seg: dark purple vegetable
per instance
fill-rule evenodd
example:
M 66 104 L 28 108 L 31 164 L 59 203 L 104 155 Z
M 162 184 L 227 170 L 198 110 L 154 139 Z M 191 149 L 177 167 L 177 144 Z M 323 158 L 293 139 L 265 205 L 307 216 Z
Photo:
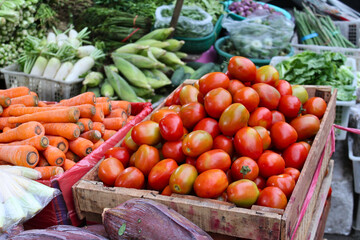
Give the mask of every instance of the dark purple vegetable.
M 276 11 L 267 4 L 261 4 L 251 0 L 243 0 L 241 1 L 235 1 L 229 5 L 228 9 L 232 12 L 239 15 L 243 17 L 247 17 L 248 16 L 258 9 L 265 9 L 269 11 L 269 13 L 275 12 Z M 279 14 L 283 15 L 280 11 Z

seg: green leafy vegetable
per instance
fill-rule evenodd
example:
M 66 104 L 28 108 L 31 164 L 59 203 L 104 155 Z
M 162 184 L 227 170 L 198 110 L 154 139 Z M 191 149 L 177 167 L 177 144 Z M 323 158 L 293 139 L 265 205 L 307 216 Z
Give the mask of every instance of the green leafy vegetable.
M 279 72 L 279 77 L 288 81 L 292 84 L 307 85 L 328 85 L 338 89 L 337 100 L 344 101 L 351 101 L 357 98 L 353 95 L 356 88 L 353 84 L 354 79 L 354 75 L 350 67 L 345 65 L 347 59 L 343 54 L 332 52 L 316 53 L 308 51 L 305 51 L 287 59 L 277 64 L 276 68 Z

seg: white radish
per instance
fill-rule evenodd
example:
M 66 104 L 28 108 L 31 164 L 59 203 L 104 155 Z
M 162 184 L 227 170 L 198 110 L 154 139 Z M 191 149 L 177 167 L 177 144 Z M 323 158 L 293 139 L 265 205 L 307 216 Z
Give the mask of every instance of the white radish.
M 56 43 L 56 37 L 55 33 L 51 32 L 49 32 L 47 36 L 47 43 Z
M 31 75 L 42 76 L 47 65 L 47 59 L 41 56 L 39 56 L 35 62 L 35 63 L 30 73 Z
M 63 62 L 61 66 L 56 75 L 54 79 L 57 80 L 61 80 L 61 81 L 65 80 L 65 79 L 69 74 L 73 67 L 73 64 L 70 62 Z
M 69 31 L 69 39 L 76 39 L 78 35 L 78 32 L 76 30 L 72 29 Z
M 56 37 L 57 43 L 60 48 L 65 42 L 66 41 L 68 40 L 68 36 L 66 34 L 62 33 L 60 35 L 59 33 Z
M 64 81 L 70 83 L 75 81 L 78 80 L 80 76 L 84 74 L 88 71 L 94 66 L 95 62 L 95 60 L 90 56 L 86 56 L 77 61 L 69 74 Z
M 61 63 L 59 59 L 55 57 L 52 57 L 48 62 L 48 63 L 43 74 L 43 77 L 51 79 L 53 79 L 56 75 L 61 65 Z
M 77 57 L 82 58 L 86 56 L 90 56 L 96 49 L 93 45 L 84 45 L 86 46 L 82 46 L 78 48 L 77 53 Z

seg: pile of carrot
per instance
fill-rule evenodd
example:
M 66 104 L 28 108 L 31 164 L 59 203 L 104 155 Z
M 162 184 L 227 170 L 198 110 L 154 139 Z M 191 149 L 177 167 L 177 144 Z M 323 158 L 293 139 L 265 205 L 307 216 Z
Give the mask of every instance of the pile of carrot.
M 74 166 L 74 164 L 89 154 L 95 149 L 112 136 L 129 121 L 135 117 L 131 115 L 131 103 L 126 101 L 112 101 L 106 97 L 96 97 L 94 93 L 90 92 L 86 92 L 72 98 L 62 100 L 58 103 L 54 103 L 50 104 L 43 101 L 39 101 L 37 94 L 31 91 L 26 87 L 17 87 L 0 91 L 0 164 L 9 164 L 34 168 L 41 172 L 43 180 L 49 179 L 54 176 L 60 174 Z

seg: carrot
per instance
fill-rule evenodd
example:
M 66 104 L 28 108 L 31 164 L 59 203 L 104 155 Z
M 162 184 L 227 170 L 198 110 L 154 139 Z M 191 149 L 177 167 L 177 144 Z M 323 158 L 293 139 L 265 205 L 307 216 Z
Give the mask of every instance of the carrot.
M 11 129 L 10 127 L 4 127 L 3 130 L 3 132 L 5 132 Z
M 66 158 L 65 153 L 56 147 L 50 145 L 42 152 L 44 156 L 48 162 L 51 166 L 62 166 Z
M 92 92 L 86 92 L 82 94 L 81 94 L 69 99 L 62 100 L 56 105 L 61 106 L 75 106 L 83 104 L 90 104 L 95 105 L 96 101 L 96 97 L 94 93 Z
M 101 144 L 105 142 L 104 139 L 101 138 L 101 139 L 96 142 L 93 147 L 93 151 L 94 150 L 100 146 Z
M 99 122 L 93 122 L 93 128 L 91 129 L 96 130 L 98 130 L 101 134 L 103 136 L 105 132 L 105 125 L 103 123 Z
M 8 121 L 8 117 L 0 117 L 0 130 L 2 130 L 6 127 L 12 128 L 11 129 L 16 127 L 17 125 L 13 123 L 9 123 Z
M 85 131 L 88 131 L 93 129 L 93 121 L 91 119 L 85 118 L 81 118 L 77 121 L 83 123 L 84 127 L 85 127 Z
M 45 134 L 48 135 L 60 136 L 65 138 L 69 140 L 73 140 L 79 137 L 80 133 L 80 128 L 74 123 L 44 123 L 43 125 L 45 129 Z
M 27 114 L 31 114 L 41 112 L 56 111 L 64 109 L 69 109 L 72 107 L 24 107 L 22 108 L 14 108 L 9 110 L 9 114 L 12 116 L 21 116 Z
M 14 165 L 27 167 L 31 168 L 35 167 L 39 160 L 39 154 L 37 150 L 32 146 L 26 145 L 0 145 L 0 160 L 1 160 L 5 161 Z
M 111 101 L 112 108 L 113 110 L 116 109 L 121 108 L 125 110 L 128 115 L 132 114 L 131 113 L 131 103 L 127 101 L 121 100 L 117 100 L 119 101 Z
M 30 94 L 30 89 L 26 87 L 16 87 L 14 88 L 7 89 L 3 90 L 0 90 L 0 95 L 5 96 L 10 98 L 14 98 Z
M 3 112 L 3 108 L 0 104 L 0 116 Z
M 110 102 L 104 102 L 100 103 L 96 103 L 95 106 L 97 108 L 101 108 L 105 116 L 111 113 L 112 109 L 111 104 Z
M 56 166 L 42 166 L 40 167 L 35 167 L 35 170 L 39 171 L 41 174 L 41 180 L 49 180 L 53 177 L 60 174 L 64 173 L 64 172 L 63 168 Z
M 31 90 L 29 95 L 30 95 L 38 97 L 37 93 L 32 91 Z
M 112 137 L 115 133 L 116 135 L 116 131 L 114 130 L 105 130 L 105 135 L 104 133 L 103 138 L 105 141 Z
M 78 162 L 80 159 L 80 157 L 71 151 L 69 149 L 65 154 L 67 159 L 71 160 L 75 162 Z
M 28 107 L 34 106 L 38 106 L 38 97 L 30 95 L 26 95 L 24 96 L 13 98 L 11 100 L 12 104 L 24 104 L 26 106 L 30 106 Z
M 7 107 L 11 105 L 11 99 L 8 97 L 0 95 L 0 105 L 3 107 Z
M 11 104 L 13 105 L 8 106 L 10 107 L 4 108 L 4 110 L 1 116 L 3 117 L 7 117 L 11 116 L 10 113 L 11 109 L 21 107 L 25 107 L 25 105 L 23 104 Z
M 39 154 L 39 160 L 37 166 L 37 167 L 50 166 L 45 157 L 41 154 Z
M 65 153 L 68 151 L 69 146 L 68 141 L 64 138 L 59 136 L 55 136 L 47 135 L 46 136 L 49 140 L 49 145 L 57 147 L 59 149 Z
M 96 103 L 106 102 L 110 102 L 110 98 L 106 97 L 97 97 L 96 99 Z
M 91 141 L 81 137 L 78 138 L 74 140 L 70 141 L 69 142 L 69 149 L 81 158 L 85 157 L 86 156 L 92 152 L 93 143 Z
M 0 160 L 0 165 L 8 165 L 13 166 L 13 164 L 7 162 L 2 160 Z
M 85 132 L 80 135 L 80 137 L 90 140 L 91 142 L 96 143 L 100 138 L 101 140 L 101 133 L 97 130 L 91 130 L 86 132 Z
M 21 141 L 17 141 L 9 143 L 7 144 L 12 145 L 29 145 L 35 147 L 38 151 L 42 151 L 46 149 L 48 147 L 49 143 L 49 139 L 46 137 L 42 135 L 38 135 Z
M 48 105 L 43 101 L 39 101 L 38 103 L 38 107 L 47 107 Z
M 126 121 L 127 121 L 127 123 L 134 119 L 136 117 L 132 115 L 131 115 L 129 116 L 128 117 Z
M 97 107 L 96 106 L 96 111 L 95 115 L 90 119 L 94 122 L 102 122 L 104 119 L 104 113 L 102 109 L 103 108 Z
M 80 111 L 80 117 L 83 118 L 90 118 L 94 116 L 96 112 L 95 106 L 90 104 L 84 104 L 76 106 Z
M 77 122 L 75 123 L 79 126 L 80 130 L 80 133 L 83 133 L 85 131 L 85 127 L 83 123 L 81 122 Z
M 103 121 L 104 126 L 105 124 L 105 129 L 110 130 L 118 130 L 122 128 L 126 123 L 126 117 L 125 119 L 121 117 L 116 117 L 118 118 L 105 118 Z
M 32 121 L 33 122 L 28 122 L 21 125 L 17 127 L 0 134 L 0 142 L 11 142 L 15 141 L 24 140 L 37 135 L 44 135 L 45 131 L 43 126 L 40 123 Z
M 106 116 L 106 118 L 122 117 L 125 118 L 127 117 L 127 114 L 125 110 L 120 108 L 117 109 L 113 110 L 112 109 L 111 113 Z
M 74 161 L 67 159 L 66 158 L 63 166 L 63 169 L 66 171 L 73 167 L 76 163 Z

